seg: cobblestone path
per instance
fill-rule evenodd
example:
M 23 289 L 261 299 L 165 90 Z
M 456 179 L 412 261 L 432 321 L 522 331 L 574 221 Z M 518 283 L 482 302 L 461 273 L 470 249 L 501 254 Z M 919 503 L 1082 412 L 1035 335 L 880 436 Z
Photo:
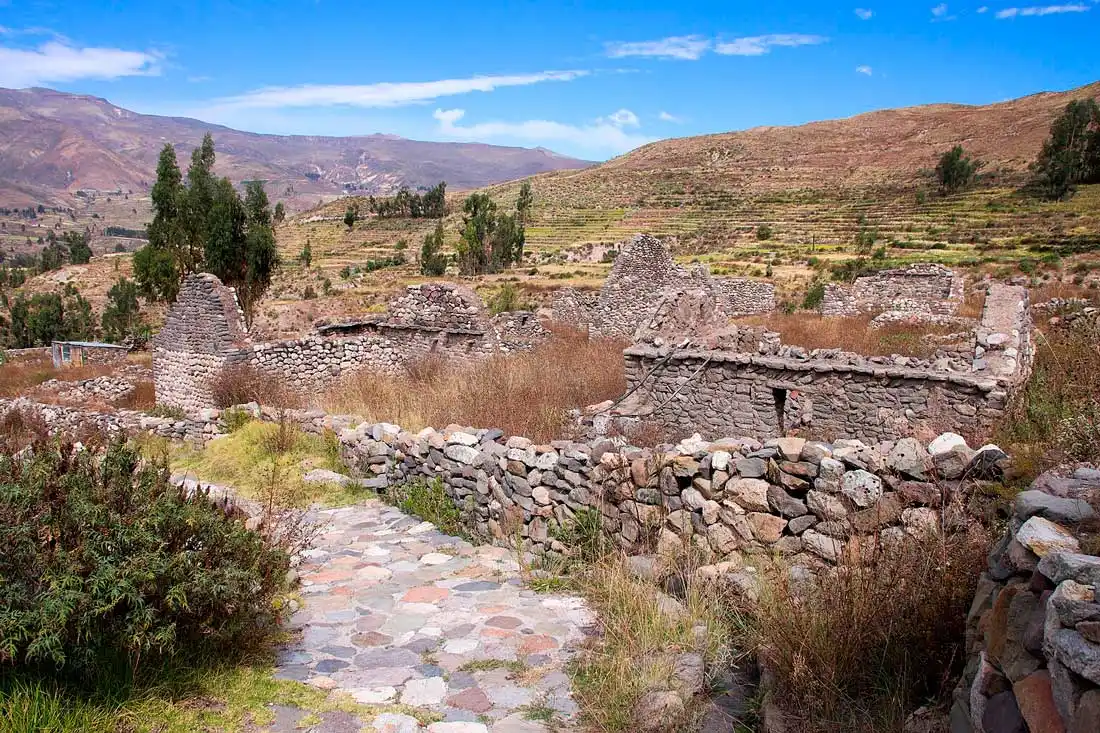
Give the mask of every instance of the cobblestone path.
M 524 733 L 570 730 L 576 714 L 564 666 L 594 619 L 579 597 L 537 593 L 524 586 L 514 554 L 500 547 L 474 546 L 376 501 L 351 507 L 319 511 L 319 520 L 329 525 L 300 567 L 302 606 L 290 624 L 301 637 L 280 655 L 275 677 L 301 681 L 322 689 L 339 690 L 380 711 L 364 719 L 342 713 L 326 713 L 316 725 L 297 725 L 300 710 L 278 709 L 272 731 L 307 730 L 323 733 L 364 730 L 391 733 Z M 422 727 L 410 712 L 431 713 L 437 721 Z

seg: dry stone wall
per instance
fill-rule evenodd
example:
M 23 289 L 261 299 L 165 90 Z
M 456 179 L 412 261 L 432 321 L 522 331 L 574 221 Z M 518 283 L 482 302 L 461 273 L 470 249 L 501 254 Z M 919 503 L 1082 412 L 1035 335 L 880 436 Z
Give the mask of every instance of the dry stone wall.
M 153 368 L 157 403 L 180 408 L 190 413 L 213 405 L 210 383 L 228 364 L 240 361 L 251 344 L 234 290 L 224 286 L 216 276 L 204 273 L 188 275 L 182 284 L 177 300 L 169 310 L 165 324 L 153 339 Z
M 981 578 L 967 621 L 969 663 L 955 692 L 951 718 L 951 733 L 999 733 L 1006 731 L 1093 733 L 1100 730 L 1100 556 L 1085 552 L 1079 539 L 1082 525 L 1096 521 L 1100 497 L 1100 470 L 1084 466 L 1041 475 L 1029 489 L 1017 495 L 1007 531 L 989 557 L 988 568 Z
M 761 329 L 731 328 L 694 341 L 685 347 L 673 339 L 658 337 L 635 344 L 625 351 L 627 380 L 631 392 L 616 413 L 651 421 L 684 435 L 698 429 L 705 435 L 742 434 L 776 437 L 792 431 L 822 439 L 851 438 L 887 440 L 910 435 L 922 428 L 933 431 L 946 428 L 974 435 L 986 435 L 1005 409 L 1010 395 L 1027 379 L 1031 365 L 1030 320 L 1026 289 L 1018 286 L 992 285 L 970 355 L 951 345 L 940 349 L 931 360 L 903 356 L 867 357 L 834 349 L 808 350 L 780 343 L 778 335 Z
M 901 268 L 893 269 L 858 278 L 850 287 L 833 284 L 826 285 L 821 311 L 826 316 L 850 316 L 871 311 L 896 311 L 948 315 L 954 315 L 962 303 L 965 283 L 962 277 L 947 267 L 932 263 L 918 263 Z
M 639 235 L 623 245 L 596 300 L 569 288 L 556 295 L 552 304 L 555 320 L 589 326 L 590 332 L 594 337 L 631 338 L 637 329 L 652 316 L 654 306 L 670 292 L 702 289 L 712 294 L 721 312 L 727 317 L 769 312 L 775 308 L 774 287 L 770 283 L 745 279 L 727 279 L 711 277 L 703 265 L 687 269 L 676 264 L 664 242 L 650 235 Z
M 188 276 L 163 330 L 154 338 L 154 378 L 158 402 L 191 412 L 214 405 L 208 384 L 229 364 L 249 364 L 299 391 L 307 392 L 325 388 L 342 377 L 359 370 L 396 373 L 412 362 L 431 356 L 441 358 L 452 364 L 471 363 L 497 354 L 529 349 L 550 335 L 530 312 L 505 313 L 491 319 L 483 301 L 468 287 L 447 283 L 429 283 L 410 287 L 391 301 L 385 317 L 319 327 L 318 332 L 304 338 L 267 343 L 251 343 L 233 292 L 210 274 Z

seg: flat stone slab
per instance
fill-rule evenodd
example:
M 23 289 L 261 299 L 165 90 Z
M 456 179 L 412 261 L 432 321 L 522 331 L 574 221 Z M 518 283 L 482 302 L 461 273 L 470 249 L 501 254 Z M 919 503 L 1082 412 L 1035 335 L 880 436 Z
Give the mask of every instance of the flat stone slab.
M 297 640 L 282 651 L 275 675 L 342 692 L 367 705 L 401 704 L 434 714 L 439 722 L 423 728 L 408 716 L 387 714 L 365 722 L 365 730 L 450 733 L 542 730 L 540 723 L 524 720 L 524 707 L 536 699 L 558 712 L 554 730 L 571 730 L 577 713 L 564 669 L 596 619 L 580 597 L 537 593 L 525 587 L 514 553 L 499 547 L 477 546 L 444 533 L 376 500 L 355 506 L 315 512 L 325 529 L 299 568 L 303 606 L 290 621 Z M 325 721 L 336 729 L 342 721 Z

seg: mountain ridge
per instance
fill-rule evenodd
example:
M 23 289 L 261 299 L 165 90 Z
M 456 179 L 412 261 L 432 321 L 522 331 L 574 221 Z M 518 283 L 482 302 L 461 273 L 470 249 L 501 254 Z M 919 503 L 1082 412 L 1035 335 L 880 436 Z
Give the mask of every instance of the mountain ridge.
M 475 143 L 417 141 L 382 133 L 355 136 L 273 135 L 247 132 L 191 118 L 147 115 L 129 110 L 94 95 L 71 94 L 41 87 L 19 90 L 0 88 L 0 200 L 8 205 L 65 204 L 80 189 L 145 191 L 153 180 L 157 155 L 166 140 L 175 146 L 182 164 L 206 131 L 214 134 L 218 152 L 217 172 L 236 181 L 259 178 L 269 182 L 269 192 L 284 200 L 298 198 L 303 202 L 350 191 L 365 194 L 389 194 L 404 185 L 415 188 L 445 181 L 454 188 L 473 188 L 548 171 L 584 167 L 591 163 L 546 150 Z

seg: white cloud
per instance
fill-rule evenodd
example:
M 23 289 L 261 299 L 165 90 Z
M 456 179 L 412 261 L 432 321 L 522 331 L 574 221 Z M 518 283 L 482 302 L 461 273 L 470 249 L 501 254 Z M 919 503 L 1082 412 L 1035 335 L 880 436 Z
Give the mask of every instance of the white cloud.
M 945 3 L 941 3 L 931 9 L 932 15 L 938 18 L 941 18 L 945 16 L 948 10 L 948 5 Z
M 155 52 L 129 51 L 115 48 L 77 47 L 58 41 L 50 41 L 34 49 L 0 47 L 0 86 L 19 88 L 86 79 L 109 80 L 129 76 L 152 76 L 160 74 L 161 55 Z
M 1043 16 L 1056 14 L 1089 12 L 1090 7 L 1083 4 L 1066 4 L 1062 5 L 1038 6 L 1018 8 L 1018 7 L 1007 8 L 997 12 L 995 18 L 1002 19 L 1009 19 L 1019 17 L 1024 17 Z
M 856 8 L 854 11 L 855 15 L 860 19 L 865 21 L 870 20 L 873 16 L 873 11 L 869 9 L 860 8 Z
M 423 82 L 385 82 L 366 85 L 327 85 L 319 84 L 290 87 L 271 87 L 259 89 L 237 96 L 216 100 L 214 109 L 279 108 L 304 107 L 345 106 L 368 108 L 396 107 L 427 102 L 438 98 L 476 92 L 490 92 L 500 87 L 523 86 L 552 81 L 570 81 L 588 75 L 587 71 L 575 70 L 571 71 L 550 71 L 528 74 L 483 76 Z
M 855 71 L 860 74 L 868 76 L 873 76 L 873 70 L 871 66 L 867 65 L 861 65 L 856 67 Z
M 988 6 L 982 6 L 978 8 L 976 12 L 979 14 L 983 14 L 987 13 L 989 9 Z
M 646 57 L 685 60 L 697 60 L 712 47 L 710 40 L 697 35 L 675 36 L 652 41 L 630 42 L 612 42 L 605 44 L 606 53 L 611 58 L 634 57 Z
M 729 42 L 717 43 L 714 48 L 716 53 L 724 55 L 755 56 L 767 54 L 774 47 L 794 47 L 820 44 L 828 41 L 826 37 L 816 35 L 798 34 L 773 34 L 767 35 L 738 38 Z
M 465 109 L 436 109 L 432 116 L 439 122 L 439 133 L 451 138 L 478 141 L 504 139 L 544 145 L 564 143 L 581 150 L 599 154 L 619 154 L 653 141 L 650 137 L 624 131 L 623 125 L 612 122 L 613 118 L 623 119 L 622 110 L 605 118 L 600 118 L 589 124 L 577 125 L 545 120 L 529 120 L 517 122 L 494 121 L 465 125 L 458 124 L 465 116 Z M 636 120 L 636 115 L 628 114 Z
M 610 124 L 617 127 L 640 127 L 640 121 L 636 114 L 629 110 L 624 108 L 619 110 L 605 118 L 598 118 L 597 123 L 603 123 Z
M 658 118 L 660 121 L 674 123 L 679 124 L 685 121 L 683 118 L 662 110 L 658 113 Z

